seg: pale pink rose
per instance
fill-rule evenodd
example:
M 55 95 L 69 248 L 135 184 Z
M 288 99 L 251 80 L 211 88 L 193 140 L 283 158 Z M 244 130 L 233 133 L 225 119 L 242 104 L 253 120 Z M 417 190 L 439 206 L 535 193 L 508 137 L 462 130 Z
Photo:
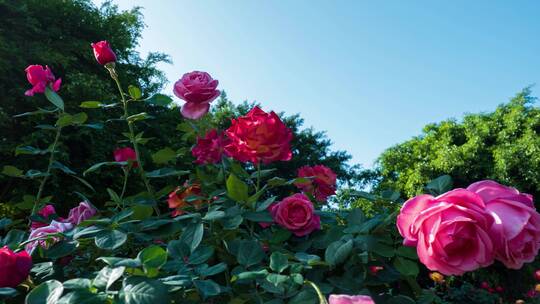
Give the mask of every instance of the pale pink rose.
M 355 295 L 353 296 L 349 295 L 345 295 L 339 294 L 341 295 L 332 294 L 329 298 L 329 304 L 375 304 L 375 303 L 370 296 L 362 295 Z
M 433 271 L 438 271 L 446 275 L 460 275 L 466 272 L 490 265 L 494 259 L 494 247 L 489 232 L 493 218 L 485 211 L 486 207 L 481 197 L 475 193 L 464 189 L 456 189 L 436 197 L 429 195 L 419 195 L 405 202 L 397 218 L 397 226 L 400 233 L 404 238 L 404 245 L 417 247 L 417 253 L 421 262 L 429 269 Z
M 496 254 L 495 258 L 503 263 L 507 268 L 518 269 L 522 267 L 524 263 L 532 262 L 540 249 L 540 214 L 535 210 L 532 196 L 528 194 L 524 194 L 513 188 L 504 186 L 490 180 L 485 180 L 474 183 L 467 188 L 481 196 L 485 203 L 487 212 L 494 218 L 490 233 L 496 249 Z
M 181 79 L 175 83 L 173 91 L 176 96 L 187 102 L 182 107 L 181 112 L 184 117 L 191 119 L 198 119 L 208 112 L 210 105 L 210 103 L 220 95 L 220 91 L 216 89 L 219 82 L 211 77 L 208 73 L 199 71 L 195 71 L 184 74 Z
M 97 213 L 97 211 L 90 203 L 86 202 L 82 202 L 76 207 L 71 209 L 68 216 L 67 221 L 73 224 L 73 225 L 77 225 L 93 216 Z
M 61 236 L 56 236 L 47 238 L 48 235 L 62 233 L 69 230 L 73 229 L 73 224 L 69 223 L 62 222 L 58 222 L 53 220 L 50 225 L 36 229 L 31 231 L 28 239 L 43 238 L 43 239 L 36 240 L 27 244 L 25 248 L 27 252 L 31 255 L 35 249 L 39 246 L 46 249 L 58 242 L 61 238 Z

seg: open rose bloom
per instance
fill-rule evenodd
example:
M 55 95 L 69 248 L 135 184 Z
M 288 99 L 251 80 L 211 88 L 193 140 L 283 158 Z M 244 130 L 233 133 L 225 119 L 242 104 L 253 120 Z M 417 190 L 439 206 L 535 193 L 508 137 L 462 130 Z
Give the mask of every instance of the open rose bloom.
M 33 86 L 33 87 L 25 92 L 25 95 L 32 96 L 37 93 L 44 93 L 46 88 L 47 87 L 56 92 L 60 89 L 61 82 L 62 82 L 61 78 L 56 79 L 51 70 L 48 66 L 43 67 L 42 65 L 30 65 L 25 69 L 28 82 Z
M 362 295 L 344 295 L 332 294 L 329 298 L 329 304 L 375 304 L 375 303 L 370 296 Z
M 176 96 L 186 102 L 182 107 L 181 112 L 184 117 L 191 119 L 199 119 L 209 111 L 210 103 L 220 95 L 220 91 L 216 89 L 219 83 L 218 80 L 213 79 L 208 73 L 199 71 L 195 71 L 184 74 L 181 79 L 175 83 L 173 91 Z
M 279 225 L 287 229 L 297 236 L 301 237 L 309 234 L 315 230 L 320 229 L 320 217 L 316 215 L 312 202 L 303 194 L 296 194 L 286 198 L 280 202 L 269 207 L 269 210 L 275 222 Z M 266 225 L 262 224 L 264 228 Z
M 321 165 L 317 165 L 312 167 L 308 166 L 301 167 L 298 172 L 298 177 L 310 177 L 313 179 L 308 181 L 304 182 L 295 183 L 295 185 L 305 193 L 309 193 L 315 197 L 317 201 L 322 202 L 326 201 L 328 197 L 335 194 L 337 177 L 335 173 L 329 168 L 325 166 Z
M 416 246 L 419 259 L 429 270 L 438 271 L 446 275 L 460 275 L 466 272 L 490 265 L 494 260 L 494 246 L 489 232 L 493 219 L 485 212 L 486 206 L 479 195 L 465 189 L 455 189 L 437 197 L 429 195 L 419 195 L 405 202 L 397 219 L 397 226 L 400 233 L 404 238 L 404 245 Z
M 224 151 L 224 147 L 228 141 L 224 136 L 215 129 L 211 129 L 204 137 L 198 137 L 196 146 L 192 150 L 192 155 L 196 158 L 195 163 L 198 164 L 212 164 L 219 163 L 222 159 Z
M 502 262 L 507 268 L 518 269 L 522 267 L 524 263 L 532 262 L 538 253 L 540 246 L 540 215 L 535 209 L 532 196 L 528 194 L 524 194 L 513 188 L 504 186 L 489 180 L 485 180 L 470 185 L 467 189 L 478 194 L 484 201 L 486 205 L 486 210 L 493 218 L 493 223 L 490 228 L 490 232 L 496 248 L 496 259 Z
M 32 260 L 29 254 L 25 251 L 21 251 L 16 253 L 6 246 L 0 249 L 0 288 L 9 287 L 13 288 L 17 286 L 21 283 L 28 277 L 30 270 L 32 266 Z

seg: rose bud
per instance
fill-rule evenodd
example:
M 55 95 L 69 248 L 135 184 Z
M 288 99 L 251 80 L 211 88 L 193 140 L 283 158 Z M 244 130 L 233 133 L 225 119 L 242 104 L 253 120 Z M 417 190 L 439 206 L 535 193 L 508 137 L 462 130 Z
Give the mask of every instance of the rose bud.
M 94 43 L 91 44 L 96 59 L 99 64 L 104 65 L 108 63 L 115 62 L 116 62 L 117 58 L 110 45 L 107 41 L 103 40 L 105 41 L 101 41 Z
M 371 265 L 373 266 L 369 266 L 369 272 L 373 275 L 375 276 L 380 271 L 384 269 L 385 268 L 381 266 L 377 266 Z
M 480 286 L 482 289 L 486 289 L 486 290 L 490 288 L 489 284 L 487 283 L 489 282 L 483 281 Z
M 540 269 L 539 269 L 535 271 L 534 274 L 534 278 L 538 281 L 540 281 Z
M 138 165 L 137 158 L 135 150 L 129 147 L 123 147 L 125 148 L 120 148 L 116 149 L 113 153 L 115 161 L 118 162 L 129 162 L 129 161 L 133 162 L 133 167 L 137 169 Z

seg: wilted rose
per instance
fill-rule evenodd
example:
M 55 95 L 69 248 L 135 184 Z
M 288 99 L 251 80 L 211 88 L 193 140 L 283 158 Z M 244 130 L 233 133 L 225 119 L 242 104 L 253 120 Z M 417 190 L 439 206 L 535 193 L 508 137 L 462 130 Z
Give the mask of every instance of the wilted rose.
M 181 79 L 174 84 L 174 95 L 187 102 L 182 107 L 181 112 L 184 117 L 191 119 L 198 119 L 200 118 L 209 111 L 210 103 L 220 95 L 220 91 L 216 89 L 219 83 L 218 80 L 213 79 L 207 72 L 194 71 L 189 73 L 184 74 Z
M 36 93 L 44 93 L 46 88 L 47 87 L 56 92 L 60 89 L 61 82 L 61 78 L 56 79 L 49 67 L 45 65 L 45 69 L 42 65 L 29 65 L 25 70 L 28 81 L 33 87 L 25 92 L 25 96 L 32 96 Z
M 191 185 L 186 184 L 184 187 L 179 187 L 169 194 L 168 199 L 168 205 L 170 209 L 174 209 L 172 216 L 178 216 L 184 214 L 186 208 L 193 207 L 196 209 L 200 209 L 204 203 L 204 200 L 200 199 L 193 200 L 192 202 L 188 197 L 199 196 L 203 193 L 199 184 L 195 184 Z
M 266 164 L 276 161 L 287 161 L 291 159 L 292 155 L 290 144 L 293 137 L 291 130 L 286 126 L 274 112 L 266 113 L 258 107 L 254 107 L 247 115 L 232 120 L 232 126 L 225 132 L 230 142 L 225 148 L 226 153 L 230 156 L 242 162 L 251 162 L 255 164 L 262 162 Z

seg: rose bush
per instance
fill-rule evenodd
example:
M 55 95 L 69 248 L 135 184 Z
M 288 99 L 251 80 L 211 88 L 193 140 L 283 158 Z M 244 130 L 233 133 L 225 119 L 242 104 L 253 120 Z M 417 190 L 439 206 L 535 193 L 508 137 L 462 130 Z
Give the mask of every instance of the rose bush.
M 275 112 L 253 107 L 247 114 L 232 118 L 230 126 L 219 126 L 205 117 L 213 100 L 219 95 L 218 82 L 205 72 L 186 73 L 174 86 L 174 94 L 185 101 L 180 113 L 190 122 L 179 121 L 176 131 L 186 133 L 180 147 L 153 147 L 144 126 L 152 123 L 152 116 L 145 112 L 134 112 L 140 102 L 156 107 L 172 106 L 172 98 L 161 94 L 147 96 L 135 85 L 123 86 L 121 67 L 111 45 L 103 41 L 91 45 L 97 62 L 104 67 L 119 91 L 118 99 L 110 102 L 86 100 L 79 105 L 86 111 L 105 109 L 112 117 L 103 123 L 116 124 L 106 130 L 119 141 L 107 151 L 113 151 L 113 158 L 89 164 L 81 175 L 58 161 L 59 145 L 68 129 L 86 127 L 88 116 L 85 112 L 69 113 L 58 91 L 60 83 L 49 68 L 41 68 L 28 77 L 33 93 L 43 93 L 50 106 L 37 111 L 52 121 L 38 126 L 54 138 L 46 150 L 25 148 L 34 156 L 47 155 L 47 166 L 22 172 L 10 168 L 13 178 L 37 181 L 36 193 L 26 196 L 28 214 L 25 218 L 1 219 L 0 262 L 0 299 L 15 303 L 105 303 L 332 303 L 435 303 L 469 302 L 471 284 L 451 285 L 455 280 L 442 275 L 466 275 L 497 260 L 514 269 L 531 261 L 538 251 L 538 217 L 530 196 L 492 182 L 484 181 L 464 189 L 449 190 L 437 181 L 427 186 L 432 195 L 421 195 L 405 202 L 393 191 L 374 194 L 353 190 L 347 192 L 350 197 L 371 201 L 379 208 L 373 216 L 366 216 L 360 208 L 336 209 L 340 200 L 336 174 L 326 167 L 316 164 L 302 164 L 295 179 L 276 176 L 274 166 L 292 160 L 298 152 L 291 149 L 292 132 Z M 55 197 L 49 195 L 56 174 L 69 174 L 89 190 L 75 193 L 82 199 L 71 203 L 71 210 L 55 210 Z M 92 183 L 105 169 L 116 175 L 117 182 L 103 189 L 94 189 Z M 508 291 L 491 281 L 479 296 L 490 300 Z M 95 192 L 108 193 L 109 200 L 92 204 Z M 191 155 L 194 166 L 176 161 L 179 155 Z M 134 178 L 140 180 L 142 189 L 127 187 Z M 44 99 L 36 95 L 36 103 Z

